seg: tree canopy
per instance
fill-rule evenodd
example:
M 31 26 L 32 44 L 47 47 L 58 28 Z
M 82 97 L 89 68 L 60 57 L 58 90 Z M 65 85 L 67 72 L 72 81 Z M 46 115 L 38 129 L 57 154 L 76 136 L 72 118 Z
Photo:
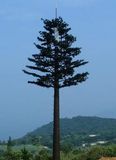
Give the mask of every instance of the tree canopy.
M 76 68 L 86 64 L 87 62 L 82 59 L 81 60 L 75 57 L 81 53 L 81 48 L 77 47 L 74 47 L 73 43 L 76 41 L 76 37 L 75 37 L 71 34 L 69 32 L 71 29 L 67 23 L 63 21 L 61 17 L 50 20 L 46 19 L 47 20 L 42 20 L 44 24 L 44 31 L 40 31 L 38 38 L 37 36 L 38 42 L 38 44 L 34 43 L 37 48 L 40 51 L 36 54 L 33 54 L 32 57 L 27 59 L 35 64 L 31 66 L 30 65 L 26 66 L 29 70 L 30 69 L 36 72 L 34 72 L 23 70 L 26 73 L 35 77 L 37 79 L 34 81 L 28 81 L 28 83 L 30 83 L 38 85 L 42 87 L 48 87 L 46 88 L 53 87 L 53 89 L 56 81 L 58 82 L 58 88 L 69 87 L 67 86 L 77 85 L 87 79 L 88 72 L 79 73 L 77 69 Z

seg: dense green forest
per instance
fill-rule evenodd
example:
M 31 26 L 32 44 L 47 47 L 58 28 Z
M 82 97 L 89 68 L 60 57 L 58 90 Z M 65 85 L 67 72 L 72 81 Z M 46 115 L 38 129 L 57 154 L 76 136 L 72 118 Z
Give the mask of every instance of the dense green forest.
M 98 144 L 105 144 L 116 143 L 116 119 L 105 118 L 93 117 L 86 117 L 79 116 L 68 119 L 70 118 L 65 118 L 60 120 L 61 126 L 61 146 L 64 146 L 65 144 L 72 147 L 85 146 L 90 146 Z M 15 144 L 40 144 L 46 146 L 50 148 L 52 147 L 52 134 L 53 136 L 52 130 L 53 124 L 51 121 L 50 123 L 43 126 L 37 129 L 32 132 L 28 133 L 23 137 L 14 141 Z

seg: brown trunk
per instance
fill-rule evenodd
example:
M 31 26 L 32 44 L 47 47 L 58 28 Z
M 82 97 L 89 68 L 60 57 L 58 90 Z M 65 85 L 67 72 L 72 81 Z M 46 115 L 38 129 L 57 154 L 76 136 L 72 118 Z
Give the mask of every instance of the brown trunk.
M 59 88 L 57 83 L 54 87 L 54 118 L 53 133 L 53 160 L 60 160 L 60 120 L 59 105 Z

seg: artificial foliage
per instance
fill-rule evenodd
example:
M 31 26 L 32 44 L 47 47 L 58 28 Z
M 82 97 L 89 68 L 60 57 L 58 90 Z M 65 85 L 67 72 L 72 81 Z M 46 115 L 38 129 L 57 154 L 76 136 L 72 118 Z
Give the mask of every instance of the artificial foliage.
M 33 81 L 29 81 L 27 82 L 31 83 L 44 87 L 48 87 L 46 88 L 53 87 L 54 89 L 55 81 L 58 81 L 58 88 L 69 87 L 67 86 L 77 85 L 87 79 L 88 72 L 80 73 L 79 73 L 77 69 L 75 73 L 75 69 L 76 69 L 81 66 L 86 64 L 87 62 L 83 60 L 77 59 L 77 57 L 81 52 L 81 48 L 77 47 L 74 47 L 74 42 L 76 41 L 76 37 L 75 37 L 71 34 L 69 32 L 71 29 L 68 24 L 64 22 L 62 18 L 60 18 L 62 17 L 50 20 L 47 19 L 45 20 L 42 19 L 44 24 L 44 29 L 46 30 L 39 32 L 39 36 L 37 37 L 38 41 L 37 45 L 34 43 L 38 50 L 38 53 L 32 55 L 32 58 L 28 58 L 29 61 L 33 62 L 34 66 L 25 66 L 29 69 L 30 69 L 36 72 L 34 72 L 23 70 L 24 72 L 33 76 L 37 79 Z

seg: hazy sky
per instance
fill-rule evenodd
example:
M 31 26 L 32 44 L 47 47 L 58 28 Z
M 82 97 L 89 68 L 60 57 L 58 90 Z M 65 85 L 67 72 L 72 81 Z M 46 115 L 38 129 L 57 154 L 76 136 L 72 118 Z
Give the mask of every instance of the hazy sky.
M 52 120 L 53 111 L 53 90 L 40 88 L 36 86 L 27 84 L 27 81 L 32 78 L 21 71 L 25 68 L 25 65 L 30 64 L 26 58 L 38 52 L 32 42 L 37 42 L 38 31 L 42 30 L 42 25 L 41 18 L 54 18 L 55 0 L 34 0 L 25 1 L 23 0 L 1 0 L 0 3 L 0 139 L 7 139 L 9 135 L 13 137 L 19 137 L 36 128 Z M 116 0 L 58 0 L 58 15 L 62 17 L 69 24 L 72 29 L 71 33 L 77 37 L 76 45 L 82 48 L 82 54 L 78 57 L 89 61 L 89 64 L 82 67 L 83 71 L 87 71 L 90 73 L 89 78 L 86 82 L 81 84 L 78 86 L 61 90 L 60 101 L 61 99 L 61 117 L 70 117 L 79 115 L 109 117 L 116 118 L 116 46 Z

